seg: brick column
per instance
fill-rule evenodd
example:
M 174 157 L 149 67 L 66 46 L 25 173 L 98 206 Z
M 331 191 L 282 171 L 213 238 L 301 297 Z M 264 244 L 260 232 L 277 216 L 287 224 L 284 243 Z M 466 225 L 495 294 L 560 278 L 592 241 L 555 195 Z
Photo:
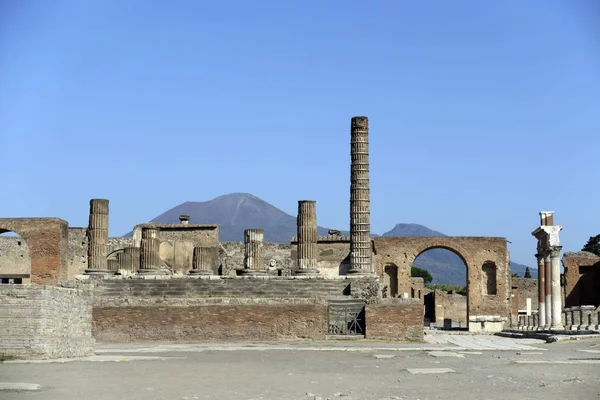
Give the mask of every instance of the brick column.
M 84 270 L 86 275 L 90 275 L 109 274 L 113 273 L 108 268 L 107 258 L 108 248 L 108 231 L 109 201 L 106 199 L 92 199 L 90 202 L 90 208 L 89 221 L 87 233 L 88 239 L 88 269 Z
M 318 254 L 317 245 L 318 235 L 317 231 L 316 208 L 316 201 L 306 200 L 300 200 L 298 204 L 297 229 L 297 265 L 296 274 L 311 275 L 315 275 L 319 273 L 317 266 L 317 260 Z
M 142 227 L 140 254 L 140 269 L 138 270 L 138 274 L 145 274 L 154 275 L 165 274 L 165 271 L 161 271 L 161 263 L 159 251 L 160 241 L 158 238 L 159 229 L 155 227 Z
M 562 315 L 562 297 L 560 279 L 560 252 L 563 246 L 554 246 L 550 248 L 551 262 L 551 285 L 552 307 L 552 316 L 551 329 L 558 330 L 565 329 L 561 319 Z
M 213 264 L 214 264 L 212 248 L 208 247 L 194 247 L 193 251 L 192 270 L 189 271 L 189 275 L 213 275 Z
M 244 234 L 245 251 L 244 260 L 244 266 L 243 275 L 265 275 L 266 271 L 264 261 L 264 229 L 245 229 Z
M 369 166 L 368 117 L 353 117 L 351 121 L 351 177 L 350 200 L 350 267 L 349 274 L 369 275 L 373 273 L 371 258 L 370 217 L 370 197 Z

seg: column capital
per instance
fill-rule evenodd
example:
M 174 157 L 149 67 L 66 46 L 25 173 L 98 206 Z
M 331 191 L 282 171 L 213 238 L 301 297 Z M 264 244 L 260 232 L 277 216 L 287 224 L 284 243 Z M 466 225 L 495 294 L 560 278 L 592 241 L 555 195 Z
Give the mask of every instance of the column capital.
M 555 258 L 555 257 L 559 257 L 562 249 L 562 246 L 552 246 L 549 251 L 550 257 Z

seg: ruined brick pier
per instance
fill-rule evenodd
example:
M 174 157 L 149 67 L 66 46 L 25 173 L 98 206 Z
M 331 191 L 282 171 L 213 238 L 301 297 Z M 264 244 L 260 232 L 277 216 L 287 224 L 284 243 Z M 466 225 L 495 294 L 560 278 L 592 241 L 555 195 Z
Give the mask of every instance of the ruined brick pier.
M 100 274 L 110 274 L 115 272 L 108 269 L 107 257 L 109 205 L 108 199 L 92 199 L 90 202 L 89 224 L 87 233 L 88 237 L 88 269 L 85 270 L 85 274 L 89 275 Z
M 352 117 L 351 124 L 351 177 L 350 200 L 350 267 L 349 274 L 372 274 L 370 226 L 370 199 L 369 166 L 368 125 L 368 117 Z
M 300 200 L 298 204 L 297 229 L 297 265 L 296 274 L 307 275 L 315 275 L 319 273 L 317 266 L 318 257 L 317 242 L 318 238 L 316 214 L 316 201 L 308 200 Z
M 264 259 L 264 229 L 245 229 L 244 234 L 245 253 L 244 256 L 244 267 L 243 274 L 251 276 L 254 275 L 265 275 L 266 273 Z

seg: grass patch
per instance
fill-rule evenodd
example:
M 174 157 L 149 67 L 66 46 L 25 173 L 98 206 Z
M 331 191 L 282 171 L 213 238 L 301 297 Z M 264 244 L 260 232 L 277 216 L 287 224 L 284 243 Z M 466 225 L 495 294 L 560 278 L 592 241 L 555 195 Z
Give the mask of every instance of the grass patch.
M 17 360 L 20 358 L 12 355 L 0 354 L 0 362 L 8 361 L 12 361 Z

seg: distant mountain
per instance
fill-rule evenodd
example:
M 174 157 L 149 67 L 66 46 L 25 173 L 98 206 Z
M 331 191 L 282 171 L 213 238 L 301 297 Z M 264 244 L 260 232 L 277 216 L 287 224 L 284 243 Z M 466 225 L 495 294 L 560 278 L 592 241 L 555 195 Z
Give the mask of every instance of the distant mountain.
M 275 243 L 289 243 L 291 238 L 296 235 L 297 231 L 296 217 L 290 215 L 259 198 L 247 193 L 233 193 L 220 196 L 212 200 L 203 202 L 186 202 L 172 208 L 155 218 L 150 222 L 163 223 L 180 223 L 178 218 L 181 214 L 190 216 L 189 224 L 219 224 L 220 241 L 243 241 L 244 230 L 248 228 L 261 228 L 265 230 L 265 241 Z M 318 234 L 322 236 L 327 235 L 328 228 L 318 227 Z
M 178 217 L 183 214 L 190 215 L 190 224 L 219 224 L 220 241 L 243 241 L 243 231 L 248 228 L 263 228 L 265 232 L 265 241 L 273 243 L 289 243 L 291 238 L 296 235 L 296 216 L 292 216 L 257 197 L 247 193 L 230 193 L 205 202 L 185 202 L 170 209 L 155 218 L 150 222 L 163 223 L 179 223 Z M 434 278 L 434 283 L 466 284 L 466 269 L 462 261 L 456 254 L 444 249 L 432 249 L 419 256 L 415 263 L 418 267 L 427 269 Z M 430 229 L 424 226 L 416 224 L 397 224 L 393 229 L 382 235 L 388 237 L 401 236 L 447 236 L 442 233 Z M 526 266 L 511 262 L 511 270 L 523 277 Z M 327 235 L 328 228 L 318 227 L 318 235 L 323 236 Z M 536 274 L 538 270 L 531 268 L 532 275 Z M 349 235 L 348 231 L 341 231 L 345 235 Z M 124 236 L 132 236 L 130 232 Z

